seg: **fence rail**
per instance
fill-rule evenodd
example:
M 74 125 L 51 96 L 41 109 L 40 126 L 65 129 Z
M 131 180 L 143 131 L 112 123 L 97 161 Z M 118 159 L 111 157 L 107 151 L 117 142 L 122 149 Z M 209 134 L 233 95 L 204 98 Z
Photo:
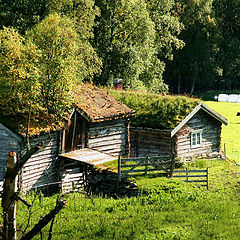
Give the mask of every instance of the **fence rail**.
M 154 172 L 164 170 L 171 178 L 174 166 L 174 156 L 169 155 L 167 156 L 155 156 L 151 157 L 147 156 L 146 157 L 128 158 L 121 158 L 119 155 L 118 162 L 118 182 L 121 182 L 121 176 L 125 174 L 125 176 L 132 173 L 141 173 L 146 174 L 149 172 Z
M 184 182 L 199 183 L 204 183 L 206 184 L 201 184 L 201 186 L 206 186 L 208 190 L 208 168 L 203 170 L 190 170 L 186 168 L 185 170 L 174 170 L 173 173 L 172 177 L 175 178 L 185 178 Z M 194 178 L 202 178 L 200 179 L 192 179 Z M 180 175 L 179 174 L 179 173 L 184 173 Z M 179 175 L 174 175 L 177 174 Z

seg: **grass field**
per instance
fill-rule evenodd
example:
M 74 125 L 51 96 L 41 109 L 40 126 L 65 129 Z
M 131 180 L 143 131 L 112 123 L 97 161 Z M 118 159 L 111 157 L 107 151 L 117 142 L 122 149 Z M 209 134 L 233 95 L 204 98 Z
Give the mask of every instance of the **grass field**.
M 240 239 L 240 167 L 233 162 L 240 160 L 233 157 L 230 160 L 200 161 L 189 164 L 191 168 L 209 167 L 210 177 L 210 185 L 209 190 L 189 184 L 185 184 L 177 181 L 151 175 L 139 176 L 133 179 L 139 186 L 139 196 L 129 198 L 125 197 L 116 199 L 99 196 L 88 197 L 82 194 L 77 193 L 66 196 L 68 203 L 67 207 L 61 211 L 57 217 L 53 230 L 53 239 L 61 240 L 94 239 L 137 239 L 152 240 L 156 239 L 173 240 L 211 240 L 215 239 L 228 240 Z M 239 135 L 239 128 L 240 118 L 235 116 L 237 111 L 240 111 L 240 104 L 226 103 L 207 102 L 205 103 L 228 119 L 229 123 L 228 127 L 223 126 L 222 141 L 227 145 L 227 152 L 234 153 L 237 157 L 240 153 L 239 146 L 240 142 Z M 29 202 L 33 203 L 33 208 L 29 209 L 20 202 L 18 206 L 18 227 L 22 229 L 26 227 L 28 213 L 31 211 L 32 218 L 29 228 L 53 207 L 56 199 L 56 195 L 50 198 L 44 198 L 38 194 L 35 197 L 33 193 L 27 197 Z M 43 239 L 47 239 L 48 226 L 43 232 Z M 108 165 L 108 167 L 115 168 L 117 164 L 113 163 Z M 41 239 L 39 235 L 35 239 Z
M 225 142 L 227 156 L 231 159 L 240 162 L 240 116 L 236 116 L 238 111 L 239 113 L 240 111 L 240 103 L 216 102 L 206 102 L 207 105 L 225 117 L 228 121 L 228 126 L 223 125 L 222 134 L 222 149 L 224 149 L 224 144 Z

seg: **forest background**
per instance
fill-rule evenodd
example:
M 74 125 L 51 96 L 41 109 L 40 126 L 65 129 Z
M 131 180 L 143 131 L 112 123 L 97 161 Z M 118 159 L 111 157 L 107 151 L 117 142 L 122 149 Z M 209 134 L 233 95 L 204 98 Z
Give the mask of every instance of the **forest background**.
M 2 0 L 0 6 L 0 108 L 4 109 L 3 105 L 8 106 L 7 113 L 45 111 L 49 114 L 58 114 L 63 115 L 65 111 L 73 102 L 72 92 L 76 85 L 87 80 L 99 85 L 111 85 L 114 78 L 123 78 L 124 88 L 138 89 L 161 93 L 188 94 L 193 95 L 210 89 L 219 90 L 232 90 L 240 88 L 240 0 L 103 0 Z

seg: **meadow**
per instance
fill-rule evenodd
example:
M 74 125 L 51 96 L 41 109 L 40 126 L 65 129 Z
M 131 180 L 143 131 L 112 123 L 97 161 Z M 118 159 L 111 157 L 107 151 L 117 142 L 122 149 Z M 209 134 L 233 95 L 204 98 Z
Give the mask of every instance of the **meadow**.
M 204 168 L 209 167 L 209 190 L 203 187 L 199 187 L 192 184 L 183 183 L 177 180 L 172 180 L 155 175 L 151 175 L 137 176 L 131 179 L 138 185 L 139 191 L 138 196 L 130 197 L 113 198 L 101 196 L 89 196 L 79 193 L 72 193 L 64 197 L 68 202 L 67 207 L 60 212 L 56 218 L 53 230 L 53 239 L 69 240 L 82 239 L 138 239 L 151 240 L 155 239 L 174 240 L 217 239 L 222 240 L 239 239 L 240 230 L 240 166 L 238 165 L 240 152 L 239 147 L 240 142 L 239 133 L 239 129 L 240 117 L 235 116 L 240 109 L 240 104 L 234 103 L 228 103 L 206 102 L 206 104 L 227 118 L 229 122 L 229 126 L 223 126 L 222 133 L 222 143 L 224 148 L 224 142 L 229 159 L 223 160 L 201 160 L 187 164 L 182 167 L 197 168 Z M 48 197 L 44 197 L 40 194 L 32 193 L 27 196 L 27 200 L 34 206 L 32 208 L 28 208 L 20 202 L 18 205 L 18 220 L 19 236 L 21 236 L 21 231 L 28 227 L 28 229 L 52 208 L 54 207 L 57 196 Z M 42 233 L 42 238 L 47 239 L 49 226 L 47 226 Z M 113 162 L 105 167 L 116 169 L 116 163 Z M 31 221 L 27 225 L 27 218 L 30 213 Z M 41 239 L 40 235 L 35 239 Z

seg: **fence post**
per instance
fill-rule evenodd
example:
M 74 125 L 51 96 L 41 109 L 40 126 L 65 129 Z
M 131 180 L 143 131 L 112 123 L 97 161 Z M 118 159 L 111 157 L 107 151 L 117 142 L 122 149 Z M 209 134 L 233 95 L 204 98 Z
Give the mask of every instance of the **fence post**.
M 173 172 L 175 164 L 175 156 L 176 155 L 172 154 L 171 158 L 172 162 L 171 160 L 171 166 L 169 178 L 172 178 L 173 174 Z
M 188 168 L 186 168 L 186 180 L 188 183 L 189 178 L 188 180 Z
M 224 153 L 225 157 L 227 157 L 226 148 L 226 143 L 224 143 Z
M 119 154 L 118 159 L 118 169 L 117 184 L 117 188 L 119 188 L 119 185 L 121 181 L 121 157 Z
M 145 167 L 145 174 L 147 174 L 148 169 L 148 165 L 149 157 L 147 154 L 145 164 L 146 164 Z
M 207 182 L 207 189 L 208 191 L 209 187 L 208 181 L 209 181 L 208 177 L 209 171 L 208 173 L 209 170 L 207 166 L 207 173 L 206 171 L 207 177 L 206 175 L 207 180 L 206 178 Z

